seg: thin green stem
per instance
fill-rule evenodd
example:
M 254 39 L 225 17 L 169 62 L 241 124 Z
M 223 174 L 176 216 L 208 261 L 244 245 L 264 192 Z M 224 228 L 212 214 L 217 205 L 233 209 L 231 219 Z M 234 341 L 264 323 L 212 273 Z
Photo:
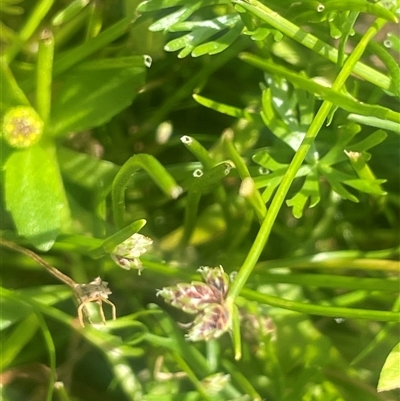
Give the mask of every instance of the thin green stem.
M 394 260 L 358 258 L 354 258 L 346 256 L 342 258 L 335 256 L 341 254 L 338 252 L 328 252 L 326 253 L 316 254 L 311 256 L 296 258 L 273 260 L 266 262 L 262 262 L 257 265 L 257 269 L 267 269 L 285 267 L 289 267 L 293 269 L 330 269 L 334 270 L 343 269 L 380 271 L 390 273 L 400 273 L 400 268 L 398 260 Z
M 270 305 L 273 306 L 306 314 L 324 316 L 336 318 L 359 319 L 375 320 L 379 321 L 396 322 L 400 322 L 400 313 L 398 312 L 357 309 L 342 307 L 315 305 L 280 298 L 270 295 L 261 293 L 247 289 L 243 289 L 241 295 L 248 300 Z
M 195 374 L 188 364 L 186 363 L 185 359 L 181 357 L 178 353 L 173 353 L 173 356 L 175 360 L 182 370 L 186 373 L 188 377 L 192 382 L 203 399 L 206 400 L 211 401 L 211 399 L 201 381 L 197 378 Z
M 178 186 L 173 178 L 163 166 L 152 156 L 145 154 L 138 154 L 133 156 L 121 167 L 114 180 L 112 186 L 112 202 L 114 219 L 116 227 L 120 229 L 125 225 L 124 219 L 125 205 L 125 191 L 132 177 L 136 174 L 138 170 L 142 169 L 146 171 L 150 177 L 165 194 L 173 198 L 177 198 L 182 193 L 182 188 Z
M 247 182 L 247 184 L 250 184 L 250 191 L 247 191 L 245 197 L 250 204 L 253 208 L 258 218 L 262 220 L 267 213 L 267 209 L 260 193 L 257 188 L 255 188 L 254 182 L 247 167 L 236 148 L 233 142 L 234 134 L 231 129 L 227 129 L 223 135 L 223 142 L 229 156 L 231 158 L 237 169 L 242 182 L 246 183 L 245 179 L 246 180 L 252 180 Z
M 60 55 L 57 59 L 54 66 L 54 75 L 59 75 L 81 61 L 120 37 L 125 34 L 129 27 L 134 22 L 128 18 L 124 18 L 102 32 L 97 36 L 90 39 L 81 45 L 74 48 Z
M 40 0 L 36 5 L 32 12 L 28 18 L 24 26 L 19 33 L 18 36 L 11 46 L 7 49 L 4 55 L 4 59 L 8 64 L 12 61 L 22 47 L 28 40 L 33 34 L 45 17 L 47 13 L 53 5 L 54 0 Z
M 292 184 L 296 175 L 329 113 L 332 106 L 332 102 L 324 101 L 309 128 L 298 150 L 292 160 L 281 182 L 273 199 L 270 207 L 253 244 L 235 280 L 232 285 L 228 294 L 228 298 L 235 299 L 239 294 L 246 283 L 266 244 L 279 211 Z M 369 28 L 352 53 L 346 60 L 344 67 L 340 72 L 332 87 L 333 90 L 340 90 L 348 77 L 352 72 L 356 64 L 369 42 L 381 28 L 385 25 L 386 21 L 382 19 L 377 19 L 373 25 Z
M 49 30 L 43 30 L 39 41 L 39 45 L 37 63 L 37 76 L 36 99 L 37 110 L 42 120 L 46 123 L 49 119 L 51 108 L 51 99 L 52 77 L 53 60 L 54 52 L 54 40 L 52 32 Z
M 49 355 L 50 378 L 49 378 L 47 394 L 46 401 L 52 401 L 53 397 L 53 393 L 56 376 L 56 348 L 52 337 L 44 318 L 41 313 L 33 304 L 32 307 L 36 315 L 38 322 L 43 334 L 44 340 L 46 344 Z
M 200 161 L 206 170 L 210 169 L 217 164 L 210 156 L 208 152 L 197 140 L 192 137 L 184 135 L 180 139 L 181 141 L 186 148 Z
M 302 286 L 324 288 L 360 289 L 364 290 L 396 292 L 399 291 L 400 285 L 399 279 L 394 278 L 363 278 L 356 276 L 352 277 L 323 274 L 270 274 L 260 273 L 260 278 L 262 278 L 264 283 L 286 283 L 297 284 Z
M 355 11 L 351 11 L 348 16 L 347 15 L 346 21 L 343 27 L 343 32 L 339 42 L 338 51 L 337 67 L 338 73 L 342 67 L 344 63 L 345 57 L 345 48 L 348 40 L 350 36 L 351 31 L 358 17 L 359 13 Z

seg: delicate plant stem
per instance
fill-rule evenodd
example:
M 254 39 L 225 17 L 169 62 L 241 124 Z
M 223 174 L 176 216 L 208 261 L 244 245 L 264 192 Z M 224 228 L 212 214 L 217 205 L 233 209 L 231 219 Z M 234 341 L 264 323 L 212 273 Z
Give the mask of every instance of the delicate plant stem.
M 67 70 L 80 61 L 88 57 L 92 54 L 123 35 L 132 23 L 132 21 L 128 18 L 124 18 L 107 29 L 95 37 L 87 41 L 83 44 L 74 48 L 71 50 L 66 52 L 59 57 L 58 58 L 54 65 L 54 75 L 58 75 Z
M 4 55 L 4 58 L 7 63 L 10 63 L 14 58 L 21 48 L 26 42 L 33 34 L 48 12 L 52 6 L 55 0 L 40 0 L 36 5 L 31 14 L 27 20 L 24 26 L 19 33 L 18 36 L 11 46 L 7 49 Z
M 48 263 L 38 255 L 31 251 L 16 244 L 6 240 L 0 238 L 0 245 L 7 247 L 25 255 L 29 257 L 45 268 L 48 272 L 61 281 L 73 289 L 78 285 L 75 281 L 68 276 L 64 274 L 54 267 Z
M 52 336 L 44 319 L 41 312 L 34 306 L 32 306 L 39 324 L 42 330 L 43 336 L 48 350 L 49 356 L 50 377 L 49 380 L 46 401 L 50 401 L 53 399 L 53 395 L 54 385 L 56 377 L 56 348 Z
M 273 260 L 260 263 L 256 268 L 263 269 L 267 269 L 283 267 L 288 267 L 296 269 L 305 269 L 309 268 L 318 269 L 347 269 L 368 270 L 372 270 L 386 272 L 400 273 L 400 266 L 398 260 L 395 260 L 356 258 L 347 257 L 339 258 L 335 256 L 336 252 L 328 252 L 328 253 L 317 254 L 309 257 L 304 257 L 287 259 Z
M 332 106 L 332 102 L 324 101 L 309 128 L 298 150 L 292 160 L 279 186 L 257 236 L 239 272 L 228 293 L 228 299 L 233 299 L 237 297 L 248 279 L 254 267 L 266 244 L 277 216 L 291 185 L 309 150 L 324 122 Z M 333 85 L 332 89 L 338 91 L 341 89 L 349 75 L 351 74 L 359 58 L 360 58 L 368 43 L 374 36 L 384 25 L 386 21 L 382 19 L 377 19 L 373 25 L 369 28 L 352 53 L 346 60 L 344 65 Z
M 261 293 L 247 289 L 242 289 L 242 295 L 248 300 L 255 301 L 261 303 L 306 314 L 340 318 L 357 319 L 377 320 L 378 321 L 396 322 L 400 321 L 400 313 L 392 311 L 383 311 L 360 309 L 355 309 L 351 308 L 310 304 L 279 298 L 271 295 Z
M 125 205 L 125 191 L 129 182 L 139 169 L 143 169 L 148 173 L 150 177 L 164 193 L 172 198 L 176 198 L 182 193 L 182 188 L 178 186 L 173 178 L 161 164 L 152 156 L 145 154 L 138 154 L 133 156 L 121 167 L 114 180 L 112 186 L 112 202 L 114 219 L 116 227 L 120 229 L 125 225 L 124 219 Z
M 37 110 L 42 120 L 46 123 L 50 115 L 51 107 L 52 72 L 54 51 L 54 40 L 52 32 L 49 30 L 44 30 L 41 34 L 39 42 L 39 46 L 37 64 L 37 77 L 36 102 Z
M 223 137 L 223 142 L 230 158 L 231 158 L 237 169 L 240 177 L 242 181 L 246 179 L 252 180 L 251 176 L 246 165 L 237 150 L 233 142 L 234 135 L 233 130 L 229 129 L 224 132 Z M 261 220 L 266 216 L 267 209 L 260 193 L 254 186 L 252 191 L 246 198 L 250 204 L 253 208 L 258 218 Z
M 184 358 L 183 358 L 177 353 L 173 353 L 173 356 L 175 360 L 182 370 L 186 373 L 188 377 L 196 388 L 199 393 L 202 397 L 202 399 L 206 400 L 211 401 L 211 399 L 207 393 L 207 392 L 202 383 L 198 379 L 195 374 L 190 367 L 186 362 Z

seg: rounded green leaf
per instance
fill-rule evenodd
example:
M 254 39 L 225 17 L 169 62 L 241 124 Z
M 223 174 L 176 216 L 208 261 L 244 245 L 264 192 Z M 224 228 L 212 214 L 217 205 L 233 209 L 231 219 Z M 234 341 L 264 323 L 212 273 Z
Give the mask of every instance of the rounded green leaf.
M 382 391 L 386 391 L 398 388 L 400 388 L 400 363 L 399 365 L 400 357 L 400 343 L 398 343 L 393 349 L 387 358 L 381 372 L 377 388 L 378 392 Z
M 25 237 L 34 245 L 41 250 L 45 251 L 51 248 L 60 230 L 62 217 L 67 214 L 68 209 L 61 179 L 58 168 L 57 162 L 51 149 L 41 147 L 37 145 L 30 148 L 14 152 L 5 163 L 5 192 L 6 206 L 12 215 L 18 234 Z

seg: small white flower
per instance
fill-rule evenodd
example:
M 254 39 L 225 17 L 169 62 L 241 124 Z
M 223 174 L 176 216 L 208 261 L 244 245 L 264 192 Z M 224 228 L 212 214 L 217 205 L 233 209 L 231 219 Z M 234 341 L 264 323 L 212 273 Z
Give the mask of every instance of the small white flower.
M 132 268 L 138 269 L 140 275 L 142 268 L 142 264 L 140 260 L 140 256 L 147 252 L 148 249 L 153 243 L 152 239 L 142 235 L 137 232 L 130 237 L 126 240 L 117 246 L 115 248 L 111 254 L 111 258 L 121 267 L 129 271 Z

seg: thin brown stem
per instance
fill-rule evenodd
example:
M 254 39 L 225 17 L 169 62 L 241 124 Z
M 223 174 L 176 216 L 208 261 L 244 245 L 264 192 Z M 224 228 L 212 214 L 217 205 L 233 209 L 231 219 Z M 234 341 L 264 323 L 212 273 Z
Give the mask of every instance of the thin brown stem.
M 28 249 L 22 247 L 12 242 L 0 238 L 0 245 L 7 247 L 23 254 L 29 257 L 45 268 L 47 271 L 61 281 L 75 290 L 77 283 L 72 279 L 58 270 L 32 251 Z

